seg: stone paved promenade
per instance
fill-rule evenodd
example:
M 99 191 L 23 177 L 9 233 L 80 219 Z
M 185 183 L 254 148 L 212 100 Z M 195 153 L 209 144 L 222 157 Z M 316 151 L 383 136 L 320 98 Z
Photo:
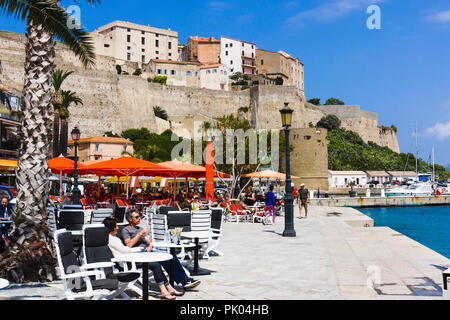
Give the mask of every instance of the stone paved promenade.
M 224 257 L 211 257 L 209 261 L 201 260 L 200 267 L 215 271 L 211 275 L 196 277 L 203 282 L 196 291 L 190 292 L 177 300 L 231 300 L 250 299 L 254 300 L 271 299 L 279 300 L 320 299 L 442 299 L 442 269 L 450 267 L 450 261 L 444 257 L 414 241 L 388 228 L 372 228 L 373 221 L 354 209 L 342 208 L 312 207 L 309 219 L 295 219 L 296 238 L 283 238 L 284 219 L 278 216 L 276 226 L 246 223 L 224 223 L 224 235 L 219 250 L 224 253 Z M 47 286 L 31 287 L 14 286 L 0 291 L 0 299 L 63 299 L 62 285 L 58 282 Z M 367 282 L 372 279 L 379 279 L 379 284 L 373 289 L 368 289 Z

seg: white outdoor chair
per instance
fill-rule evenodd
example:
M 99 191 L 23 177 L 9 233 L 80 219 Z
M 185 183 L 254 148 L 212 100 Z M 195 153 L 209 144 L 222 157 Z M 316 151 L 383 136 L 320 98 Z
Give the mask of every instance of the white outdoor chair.
M 204 259 L 209 259 L 209 253 L 214 252 L 223 257 L 223 253 L 222 253 L 216 249 L 218 246 L 223 235 L 222 232 L 222 226 L 224 218 L 224 210 L 221 208 L 212 208 L 211 213 L 210 237 L 208 241 L 208 245 L 203 256 Z
M 112 208 L 110 209 L 97 209 L 92 211 L 91 213 L 90 224 L 102 224 L 104 219 L 112 217 L 113 213 L 113 209 Z
M 211 210 L 200 210 L 191 212 L 191 232 L 204 232 L 209 235 L 198 239 L 203 251 L 205 252 L 210 238 L 209 234 L 211 230 L 211 217 L 212 213 Z
M 105 272 L 94 265 L 86 265 L 81 267 L 73 250 L 72 237 L 71 233 L 64 229 L 60 229 L 55 232 L 55 249 L 58 264 L 59 274 L 64 286 L 65 295 L 68 300 L 85 299 L 91 299 L 95 300 L 112 299 L 124 293 L 119 287 L 119 283 L 117 279 L 106 279 Z M 95 277 L 94 281 L 90 277 Z

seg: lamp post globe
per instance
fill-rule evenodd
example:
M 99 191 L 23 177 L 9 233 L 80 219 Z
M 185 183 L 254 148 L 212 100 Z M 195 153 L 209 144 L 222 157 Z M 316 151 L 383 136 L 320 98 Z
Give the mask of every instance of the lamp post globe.
M 283 237 L 296 237 L 296 233 L 294 227 L 294 222 L 293 207 L 294 199 L 292 193 L 292 184 L 290 170 L 290 156 L 289 133 L 290 133 L 289 129 L 292 124 L 292 118 L 293 110 L 289 108 L 289 103 L 285 103 L 284 108 L 280 110 L 282 120 L 282 124 L 285 132 L 286 142 L 286 186 L 284 199 L 285 213 L 285 229 L 283 233 Z
M 72 192 L 72 198 L 74 206 L 79 204 L 80 195 L 80 191 L 78 187 L 78 175 L 77 171 L 78 153 L 78 141 L 80 140 L 81 134 L 80 130 L 76 127 L 72 130 L 71 135 L 72 139 L 74 142 L 74 184 Z

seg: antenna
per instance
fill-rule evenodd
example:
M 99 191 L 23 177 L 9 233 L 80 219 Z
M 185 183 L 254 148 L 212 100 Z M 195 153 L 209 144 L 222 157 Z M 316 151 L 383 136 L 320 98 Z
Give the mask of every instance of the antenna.
M 416 120 L 416 175 L 418 179 L 418 123 Z

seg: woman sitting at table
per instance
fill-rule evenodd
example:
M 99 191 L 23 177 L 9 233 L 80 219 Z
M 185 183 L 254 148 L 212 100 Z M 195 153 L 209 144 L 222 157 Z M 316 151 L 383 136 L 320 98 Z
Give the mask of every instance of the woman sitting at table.
M 176 296 L 181 296 L 183 293 L 179 292 L 172 287 L 165 276 L 160 263 L 155 262 L 153 263 L 149 263 L 149 267 L 153 272 L 154 277 L 157 284 L 160 290 L 161 295 L 161 299 L 172 300 L 176 299 Z M 106 218 L 103 222 L 109 232 L 109 247 L 115 257 L 121 254 L 126 254 L 133 253 L 132 249 L 122 244 L 122 242 L 117 236 L 118 228 L 116 220 L 111 218 Z

